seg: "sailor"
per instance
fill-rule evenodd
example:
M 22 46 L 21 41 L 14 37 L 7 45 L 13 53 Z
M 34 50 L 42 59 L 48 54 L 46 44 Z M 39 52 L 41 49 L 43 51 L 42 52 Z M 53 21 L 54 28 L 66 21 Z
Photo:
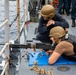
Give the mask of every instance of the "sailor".
M 50 57 L 49 58 L 49 64 L 54 64 L 58 59 L 61 55 L 65 58 L 69 60 L 76 61 L 76 43 L 72 40 L 70 38 L 66 39 L 65 36 L 66 36 L 66 32 L 62 27 L 58 26 L 54 27 L 50 30 L 50 35 L 48 36 L 52 37 L 49 39 L 52 40 L 53 43 L 56 44 L 57 44 L 54 50 L 49 50 L 45 53 L 51 53 Z
M 69 24 L 68 23 L 62 16 L 57 13 L 55 13 L 55 10 L 53 6 L 48 4 L 49 5 L 44 5 L 41 10 L 40 12 L 41 16 L 39 20 L 38 31 L 37 37 L 36 35 L 37 40 L 39 40 L 43 42 L 50 42 L 49 38 L 50 40 L 49 36 L 48 38 L 50 29 L 56 26 L 60 26 L 64 28 L 65 30 L 65 28 L 69 28 Z

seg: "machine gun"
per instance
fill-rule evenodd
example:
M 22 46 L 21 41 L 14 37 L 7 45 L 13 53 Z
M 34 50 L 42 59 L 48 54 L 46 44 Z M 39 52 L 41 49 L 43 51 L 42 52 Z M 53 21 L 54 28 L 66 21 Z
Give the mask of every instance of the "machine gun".
M 16 67 L 16 65 L 18 62 L 18 54 L 20 55 L 19 52 L 20 54 L 20 48 L 23 49 L 21 48 L 25 49 L 30 48 L 34 50 L 35 52 L 37 48 L 38 49 L 41 49 L 45 51 L 46 52 L 51 49 L 51 50 L 55 50 L 53 49 L 55 48 L 53 44 L 39 43 L 29 43 L 25 44 L 9 44 L 10 52 L 10 58 L 12 62 L 10 62 L 10 65 L 14 67 Z M 29 59 L 29 52 L 26 52 L 26 58 Z M 32 53 L 31 56 L 33 57 Z M 18 53 L 17 55 L 17 51 Z M 17 50 L 17 48 L 18 48 L 18 49 Z M 21 60 L 21 59 L 20 58 L 20 60 Z
M 27 49 L 27 48 L 40 49 L 44 49 L 42 50 L 47 51 L 51 49 L 51 50 L 55 50 L 54 49 L 56 45 L 52 44 L 39 43 L 30 43 L 26 44 L 10 44 L 9 47 L 12 48 L 23 48 Z

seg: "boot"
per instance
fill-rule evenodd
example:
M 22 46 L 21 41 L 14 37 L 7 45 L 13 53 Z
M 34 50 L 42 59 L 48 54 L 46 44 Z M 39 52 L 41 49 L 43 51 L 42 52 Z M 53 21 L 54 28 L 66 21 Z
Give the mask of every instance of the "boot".
M 72 19 L 72 27 L 75 27 L 75 19 Z

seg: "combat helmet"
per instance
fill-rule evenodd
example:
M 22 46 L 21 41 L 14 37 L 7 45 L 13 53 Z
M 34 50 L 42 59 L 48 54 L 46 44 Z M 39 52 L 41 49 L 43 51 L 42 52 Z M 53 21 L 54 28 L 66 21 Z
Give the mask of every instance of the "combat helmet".
M 60 38 L 66 35 L 66 34 L 65 30 L 61 27 L 59 26 L 55 26 L 57 27 L 53 27 L 50 31 L 50 35 L 48 36 L 51 36 L 55 38 Z
M 53 18 L 55 15 L 55 10 L 53 6 L 48 4 L 49 5 L 44 5 L 41 10 L 40 15 L 41 13 L 41 16 Z

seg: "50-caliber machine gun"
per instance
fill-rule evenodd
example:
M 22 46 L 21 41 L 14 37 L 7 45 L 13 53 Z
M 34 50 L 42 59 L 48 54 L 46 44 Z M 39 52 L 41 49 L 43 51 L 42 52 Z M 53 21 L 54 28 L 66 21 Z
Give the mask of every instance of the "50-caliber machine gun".
M 52 49 L 50 50 L 54 50 L 54 49 L 56 45 L 55 44 L 51 44 L 39 43 L 29 43 L 27 44 L 10 44 L 10 48 L 26 48 L 24 49 L 31 48 L 38 49 L 42 49 L 46 51 Z
M 16 68 L 17 64 L 19 61 L 19 59 L 21 63 L 21 61 L 20 50 L 23 48 L 24 49 L 30 48 L 34 50 L 35 52 L 37 48 L 38 49 L 41 49 L 45 51 L 45 52 L 51 49 L 52 50 L 54 50 L 55 46 L 54 44 L 40 43 L 29 43 L 25 44 L 9 44 L 10 52 L 10 62 L 11 60 L 10 65 L 11 66 Z M 25 55 L 21 56 L 24 57 L 26 58 L 26 61 L 29 60 L 29 55 L 30 53 L 26 51 L 25 50 Z M 33 57 L 35 56 L 31 54 L 32 58 Z M 40 54 L 41 56 L 43 55 L 41 54 Z M 18 48 L 18 49 L 17 50 L 17 48 Z M 41 73 L 41 70 L 40 71 Z M 20 48 L 21 48 L 21 49 L 20 49 Z

